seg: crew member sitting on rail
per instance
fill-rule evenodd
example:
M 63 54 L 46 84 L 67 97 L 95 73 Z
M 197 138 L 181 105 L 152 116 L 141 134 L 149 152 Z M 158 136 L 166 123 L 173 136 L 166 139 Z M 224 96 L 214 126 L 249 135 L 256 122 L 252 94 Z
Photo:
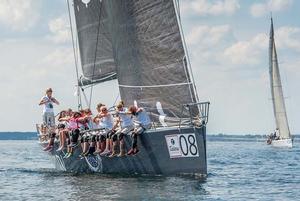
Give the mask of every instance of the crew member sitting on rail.
M 97 149 L 95 153 L 95 154 L 102 153 L 105 155 L 109 153 L 110 153 L 110 140 L 109 136 L 108 136 L 111 131 L 113 127 L 113 118 L 111 114 L 108 110 L 106 106 L 101 106 L 100 111 L 100 113 L 94 118 L 94 122 L 97 123 L 100 129 L 104 129 L 104 130 L 100 132 L 96 139 L 97 143 Z
M 113 157 L 117 155 L 117 147 L 119 141 L 120 147 L 120 152 L 117 157 L 121 157 L 125 156 L 125 145 L 124 136 L 133 131 L 134 127 L 133 118 L 132 120 L 132 115 L 128 110 L 128 109 L 124 107 L 124 105 L 123 101 L 120 101 L 117 106 L 116 110 L 117 120 L 115 125 L 121 123 L 121 127 L 117 130 L 115 134 L 112 135 L 113 144 L 113 148 L 112 153 L 109 157 Z
M 69 129 L 70 140 L 70 144 L 68 146 L 67 152 L 65 156 L 63 157 L 68 158 L 73 155 L 73 149 L 77 144 L 80 133 L 80 130 L 78 129 L 82 128 L 85 121 L 80 112 L 74 112 L 72 117 L 68 119 Z
M 138 135 L 144 133 L 146 130 L 151 128 L 151 121 L 147 113 L 144 109 L 145 108 L 139 108 L 135 106 L 131 106 L 129 107 L 129 111 L 133 116 L 134 114 L 135 119 L 134 124 L 135 122 L 135 126 L 134 130 L 131 135 L 132 139 L 132 146 L 130 150 L 128 151 L 127 155 L 134 155 L 138 153 L 139 151 L 137 144 L 137 139 Z
M 91 135 L 89 132 L 85 132 L 81 137 L 82 156 L 86 156 L 87 155 L 91 152 L 95 152 L 95 148 L 96 136 Z M 82 130 L 86 130 L 86 131 L 94 129 L 94 124 L 92 120 L 92 113 L 90 109 L 84 109 L 86 110 L 82 110 L 82 114 L 83 126 L 81 129 Z M 88 142 L 91 141 L 90 143 Z
M 55 130 L 56 129 L 52 128 L 46 132 L 50 131 L 49 136 L 50 139 L 49 140 L 48 145 L 42 150 L 47 151 L 51 152 L 53 150 L 55 138 L 56 136 Z M 64 142 L 61 138 L 61 133 L 64 128 L 65 127 L 62 127 L 66 125 L 59 124 L 57 128 L 59 135 L 60 143 Z M 66 115 L 66 111 L 61 111 L 59 116 L 58 119 L 58 120 Z M 45 126 L 43 125 L 42 125 L 43 127 Z M 46 133 L 42 134 L 45 135 L 45 134 Z
M 57 127 L 59 136 L 60 145 L 58 149 L 55 151 L 62 151 L 63 149 L 67 138 L 69 138 L 68 133 L 68 121 L 65 119 L 69 117 L 67 111 L 64 110 L 60 112 L 58 119 L 59 123 Z

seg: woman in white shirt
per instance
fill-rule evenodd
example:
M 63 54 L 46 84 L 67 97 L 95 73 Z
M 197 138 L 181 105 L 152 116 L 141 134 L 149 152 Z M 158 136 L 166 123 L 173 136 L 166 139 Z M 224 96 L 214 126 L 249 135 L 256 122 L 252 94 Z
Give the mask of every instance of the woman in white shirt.
M 46 95 L 42 97 L 41 102 L 40 100 L 39 105 L 43 105 L 44 106 L 43 111 L 43 124 L 48 126 L 53 127 L 55 126 L 54 109 L 53 110 L 54 104 L 54 103 L 58 105 L 59 105 L 59 103 L 52 95 L 53 92 L 51 88 L 48 88 L 46 91 Z
M 132 138 L 132 146 L 130 150 L 128 151 L 127 155 L 134 155 L 138 153 L 139 151 L 137 144 L 137 136 L 140 134 L 144 133 L 146 130 L 151 128 L 151 121 L 149 116 L 144 108 L 139 108 L 135 106 L 131 106 L 129 107 L 129 111 L 135 118 L 135 126 L 134 131 L 133 131 L 131 136 Z
M 131 132 L 134 128 L 134 124 L 133 122 L 132 115 L 128 110 L 128 109 L 124 107 L 123 102 L 124 101 L 120 101 L 120 102 L 117 106 L 116 115 L 118 116 L 117 120 L 116 125 L 120 123 L 121 125 L 120 127 L 115 133 L 112 137 L 113 144 L 113 148 L 112 153 L 109 157 L 113 157 L 117 155 L 117 153 L 116 153 L 118 141 L 119 141 L 120 147 L 120 152 L 117 157 L 121 157 L 125 156 L 125 145 L 124 136 Z
M 100 129 L 104 129 L 97 138 L 97 149 L 95 153 L 96 154 L 100 153 L 103 155 L 109 154 L 111 150 L 110 145 L 110 140 L 108 134 L 112 129 L 113 127 L 113 118 L 110 112 L 108 112 L 108 110 L 106 106 L 101 106 L 99 114 L 94 118 L 94 122 L 98 124 L 98 126 Z

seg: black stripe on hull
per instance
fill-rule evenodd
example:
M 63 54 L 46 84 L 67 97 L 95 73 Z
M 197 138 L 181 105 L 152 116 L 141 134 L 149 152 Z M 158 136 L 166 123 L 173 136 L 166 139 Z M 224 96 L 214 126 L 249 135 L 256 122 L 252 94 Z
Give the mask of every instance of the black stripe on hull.
M 198 128 L 191 128 L 171 129 L 165 129 L 161 130 L 159 129 L 147 132 L 139 136 L 138 140 L 138 144 L 140 152 L 136 156 L 114 157 L 113 158 L 98 156 L 90 156 L 80 159 L 79 155 L 81 152 L 80 144 L 75 148 L 73 156 L 66 159 L 63 158 L 64 154 L 63 152 L 56 152 L 54 148 L 50 154 L 54 156 L 56 162 L 56 167 L 61 170 L 80 173 L 85 172 L 96 172 L 108 174 L 137 174 L 160 175 L 192 174 L 205 176 L 207 173 L 206 150 L 206 127 Z M 190 157 L 178 156 L 171 158 L 166 138 L 173 136 L 178 136 L 182 135 L 189 136 L 188 134 L 195 136 L 195 143 L 191 140 L 192 144 L 196 143 L 197 149 L 197 156 Z M 125 140 L 126 142 L 126 150 L 130 150 L 131 140 L 130 136 L 126 136 Z M 183 143 L 184 151 L 190 150 L 195 152 L 195 148 L 187 146 L 187 144 Z

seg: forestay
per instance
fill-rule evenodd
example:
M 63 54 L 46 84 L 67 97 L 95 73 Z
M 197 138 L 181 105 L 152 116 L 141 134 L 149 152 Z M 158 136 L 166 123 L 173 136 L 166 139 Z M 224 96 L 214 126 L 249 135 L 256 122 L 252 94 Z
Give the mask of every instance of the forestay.
M 137 1 L 125 0 L 110 0 L 104 2 L 108 4 L 109 10 L 108 15 L 112 25 L 112 40 L 114 56 L 117 68 L 117 72 L 120 94 L 126 105 L 134 104 L 134 102 L 150 111 L 152 118 L 158 125 L 167 126 L 178 124 L 181 117 L 186 118 L 191 117 L 186 109 L 182 111 L 182 105 L 185 104 L 197 102 L 196 96 L 187 66 L 186 57 L 180 32 L 180 28 L 178 22 L 173 0 L 141 0 Z M 198 108 L 192 109 L 193 116 L 198 116 Z
M 281 138 L 290 138 L 290 132 L 288 124 L 287 116 L 286 111 L 284 100 L 282 87 L 279 69 L 277 55 L 275 44 L 274 35 L 273 22 L 271 18 L 271 28 L 270 32 L 269 49 L 270 80 L 271 86 L 271 91 L 273 103 L 273 106 L 274 114 L 276 122 L 276 126 L 279 130 L 279 135 L 280 133 Z
M 74 0 L 74 10 L 76 21 L 78 40 L 82 66 L 83 74 L 84 76 L 79 83 L 79 85 L 86 85 L 94 83 L 98 83 L 116 78 L 116 66 L 114 61 L 112 48 L 110 28 L 110 24 L 108 21 L 107 12 L 109 12 L 107 9 L 107 5 L 106 1 L 94 0 L 86 1 L 78 0 Z

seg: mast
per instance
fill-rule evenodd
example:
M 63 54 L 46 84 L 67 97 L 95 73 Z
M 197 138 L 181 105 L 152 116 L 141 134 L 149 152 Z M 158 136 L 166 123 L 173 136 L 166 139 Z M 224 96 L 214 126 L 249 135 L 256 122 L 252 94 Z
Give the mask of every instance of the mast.
M 285 104 L 284 100 L 282 87 L 279 68 L 276 49 L 274 35 L 273 20 L 271 16 L 270 40 L 269 38 L 269 66 L 270 80 L 270 84 L 272 99 L 274 115 L 276 124 L 276 128 L 279 130 L 279 134 L 281 138 L 286 139 L 286 138 L 290 138 L 290 132 L 287 117 Z
M 77 49 L 75 47 L 76 40 L 74 40 L 73 26 L 72 19 L 71 15 L 70 4 L 69 0 L 66 0 L 68 11 L 69 21 L 70 25 L 71 35 L 72 41 L 73 53 L 75 64 L 76 75 L 77 81 L 78 83 L 79 78 L 78 65 L 78 60 Z M 80 88 L 78 84 L 76 86 L 76 88 L 77 104 L 78 110 L 82 109 L 82 104 Z

